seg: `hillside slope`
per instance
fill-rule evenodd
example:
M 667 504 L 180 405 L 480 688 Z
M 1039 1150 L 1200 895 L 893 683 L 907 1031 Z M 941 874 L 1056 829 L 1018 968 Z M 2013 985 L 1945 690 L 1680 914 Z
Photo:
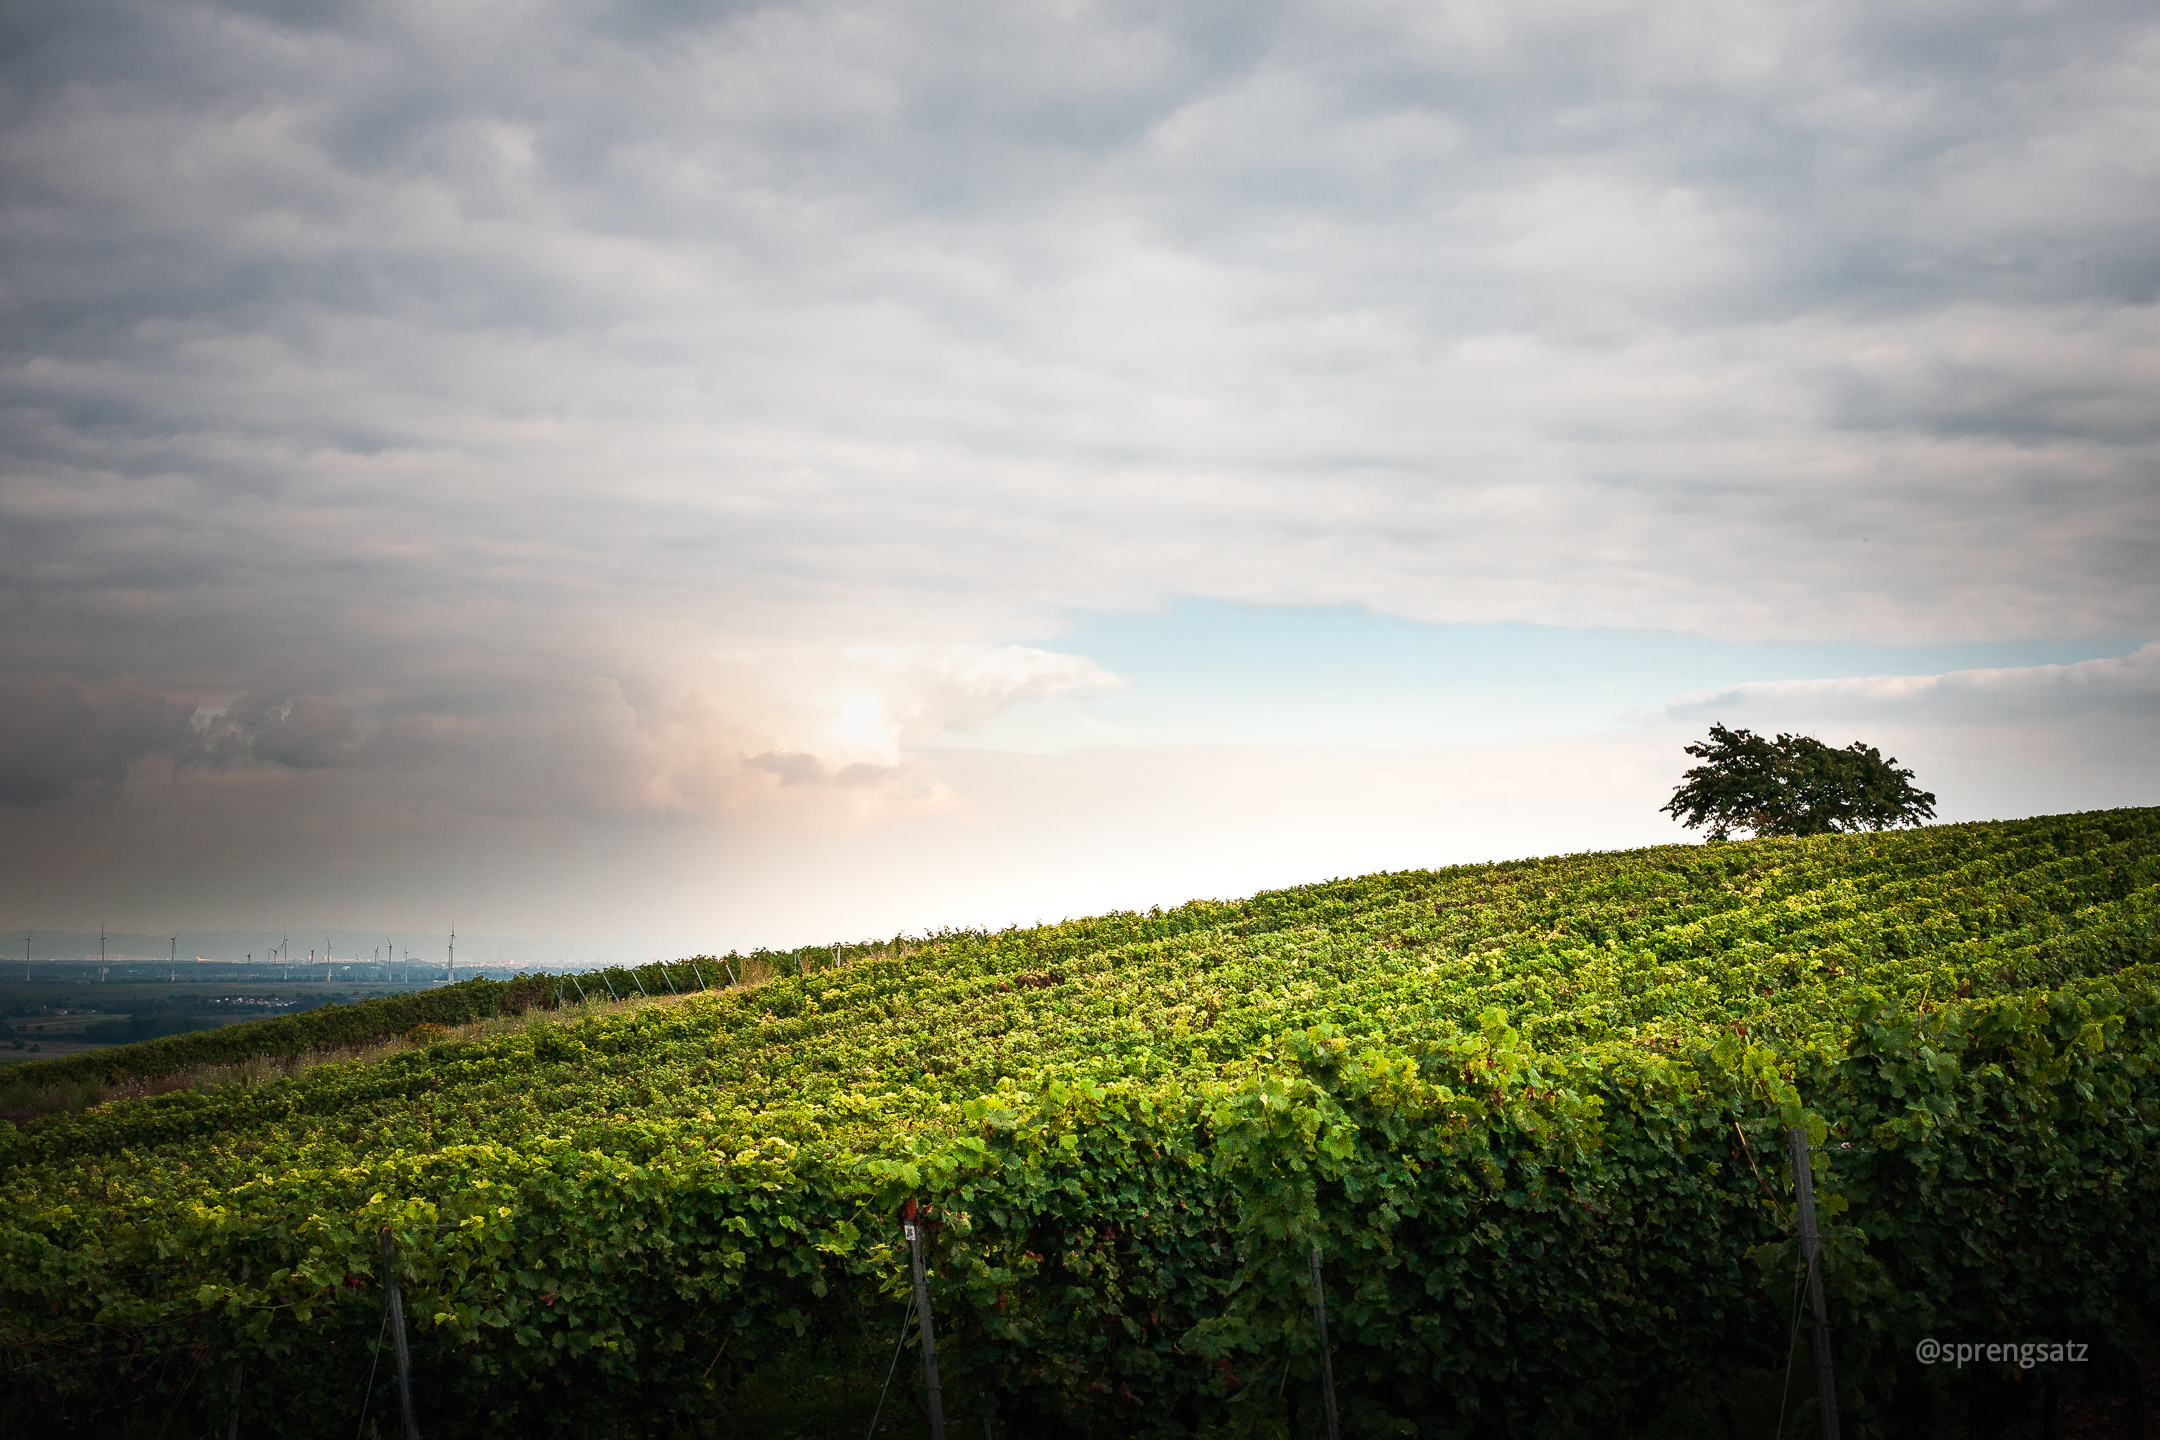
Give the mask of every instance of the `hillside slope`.
M 1247 1433 L 1310 1418 L 1316 1362 L 1305 1251 L 1329 1256 L 1337 1365 L 1352 1433 L 1603 1433 L 1693 1385 L 1704 1353 L 1775 1365 L 1791 1269 L 1780 1133 L 1798 1119 L 1856 1149 L 1825 1162 L 1856 1434 L 1948 1402 L 1892 1362 L 1913 1329 L 2018 1304 L 2021 1324 L 2071 1315 L 2124 1355 L 2151 1338 L 2155 1270 L 2160 811 L 2136 810 L 1884 834 L 1662 849 L 1366 877 L 1175 910 L 843 951 L 838 965 L 614 1013 L 535 1009 L 507 1033 L 1 1127 L 0 1342 L 35 1403 L 120 1432 L 157 1408 L 219 1422 L 235 1364 L 242 1414 L 290 1413 L 296 1398 L 356 1393 L 382 1319 L 377 1231 L 390 1226 L 414 1315 L 422 1390 L 442 1423 L 505 1433 L 726 1433 L 778 1365 L 846 1376 L 906 1309 L 894 1210 L 907 1197 L 930 1206 L 939 1325 L 954 1402 L 1033 1433 Z

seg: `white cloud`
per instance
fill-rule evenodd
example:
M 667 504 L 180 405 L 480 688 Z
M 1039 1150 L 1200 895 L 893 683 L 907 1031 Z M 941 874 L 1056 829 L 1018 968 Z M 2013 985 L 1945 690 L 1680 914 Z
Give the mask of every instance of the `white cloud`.
M 822 780 L 828 772 L 845 777 L 852 766 L 859 780 L 899 769 L 911 750 L 946 732 L 973 733 L 1014 706 L 1055 699 L 1110 694 L 1129 684 L 1086 657 L 1020 646 L 916 645 L 859 648 L 842 652 L 738 655 L 728 657 L 729 669 L 769 690 L 760 709 L 739 689 L 734 692 L 740 726 L 760 750 L 747 763 L 797 785 Z

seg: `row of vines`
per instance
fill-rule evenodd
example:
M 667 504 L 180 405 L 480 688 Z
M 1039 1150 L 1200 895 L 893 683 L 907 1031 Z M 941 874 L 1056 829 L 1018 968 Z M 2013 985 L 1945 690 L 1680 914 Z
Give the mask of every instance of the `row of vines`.
M 1317 1375 L 1307 1257 L 1320 1247 L 1346 1432 L 1412 1435 L 1627 1433 L 1739 1368 L 1775 1369 L 1786 1353 L 1794 1264 L 1784 1126 L 1814 1129 L 1848 1434 L 1914 1433 L 1957 1377 L 1910 1360 L 1918 1339 L 2070 1339 L 2135 1356 L 2160 1321 L 2160 811 L 2125 811 L 2004 824 L 1648 851 L 1360 878 L 1224 904 L 822 952 L 757 985 L 724 984 L 679 1003 L 591 1017 L 537 981 L 521 1029 L 261 1083 L 177 1092 L 0 1130 L 0 1420 L 67 1415 L 80 1433 L 170 1426 L 173 1433 L 348 1433 L 382 1347 L 383 1230 L 389 1229 L 434 1434 L 724 1434 L 770 1368 L 842 1335 L 891 1336 L 908 1310 L 898 1206 L 925 1204 L 943 1365 L 957 1406 L 1022 1434 L 1286 1434 Z

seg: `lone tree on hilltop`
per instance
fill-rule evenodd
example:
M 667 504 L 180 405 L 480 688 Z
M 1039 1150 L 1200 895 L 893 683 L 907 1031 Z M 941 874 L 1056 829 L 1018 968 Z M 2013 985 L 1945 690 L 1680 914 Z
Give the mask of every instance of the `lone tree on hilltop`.
M 1935 795 L 1911 786 L 1912 770 L 1896 768 L 1895 756 L 1886 760 L 1876 748 L 1856 742 L 1837 750 L 1812 737 L 1780 734 L 1773 740 L 1713 723 L 1708 740 L 1686 747 L 1684 752 L 1705 762 L 1686 771 L 1670 802 L 1661 808 L 1691 828 L 1711 825 L 1710 840 L 1726 840 L 1736 826 L 1758 837 L 1812 835 L 1917 824 L 1934 817 Z

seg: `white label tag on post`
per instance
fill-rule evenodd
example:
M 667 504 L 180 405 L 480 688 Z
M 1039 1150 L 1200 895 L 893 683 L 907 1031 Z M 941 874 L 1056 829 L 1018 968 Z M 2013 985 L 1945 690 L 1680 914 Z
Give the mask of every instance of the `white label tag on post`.
M 905 1239 L 912 1243 L 916 1240 L 917 1236 L 916 1228 L 914 1224 L 910 1223 L 903 1226 Z

